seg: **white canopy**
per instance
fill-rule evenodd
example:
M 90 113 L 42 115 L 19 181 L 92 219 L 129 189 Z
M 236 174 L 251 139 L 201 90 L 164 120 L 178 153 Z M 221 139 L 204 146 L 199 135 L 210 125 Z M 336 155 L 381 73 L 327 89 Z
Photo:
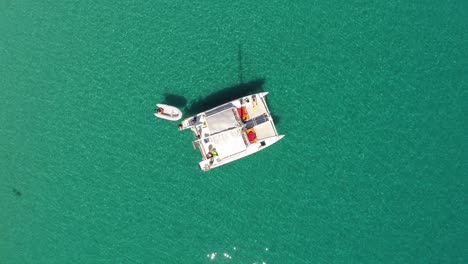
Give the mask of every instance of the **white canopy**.
M 212 141 L 218 153 L 220 158 L 223 158 L 242 151 L 246 149 L 246 144 L 243 138 L 241 124 L 237 120 L 235 115 L 237 114 L 235 109 L 231 108 L 218 113 L 206 117 L 207 125 L 210 132 L 210 141 Z

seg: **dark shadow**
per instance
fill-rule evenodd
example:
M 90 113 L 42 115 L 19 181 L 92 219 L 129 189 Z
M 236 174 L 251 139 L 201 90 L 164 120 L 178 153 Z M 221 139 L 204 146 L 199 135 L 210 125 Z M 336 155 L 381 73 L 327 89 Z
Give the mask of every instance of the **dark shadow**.
M 273 114 L 271 114 L 271 116 L 273 119 L 275 126 L 277 126 L 280 122 L 281 119 L 280 116 Z
M 185 97 L 178 95 L 167 93 L 165 93 L 164 96 L 164 104 L 170 105 L 174 106 L 178 108 L 182 108 L 186 106 L 187 104 L 187 100 Z
M 168 93 L 164 93 L 164 101 L 163 103 L 174 106 L 178 108 L 185 108 L 185 114 L 190 115 L 194 115 L 228 102 L 248 95 L 263 92 L 264 79 L 258 79 L 244 83 L 243 66 L 242 45 L 238 43 L 238 61 L 239 79 L 240 83 L 234 86 L 223 88 L 208 95 L 202 98 L 191 101 L 189 106 L 187 104 L 187 100 L 184 96 Z
M 12 190 L 17 197 L 21 197 L 22 195 L 22 193 L 17 189 L 13 187 Z
M 247 83 L 237 85 L 221 89 L 210 94 L 203 98 L 194 101 L 187 107 L 186 112 L 189 115 L 194 115 L 207 110 L 236 99 L 252 94 L 263 92 L 264 79 L 256 79 L 258 80 L 251 81 Z

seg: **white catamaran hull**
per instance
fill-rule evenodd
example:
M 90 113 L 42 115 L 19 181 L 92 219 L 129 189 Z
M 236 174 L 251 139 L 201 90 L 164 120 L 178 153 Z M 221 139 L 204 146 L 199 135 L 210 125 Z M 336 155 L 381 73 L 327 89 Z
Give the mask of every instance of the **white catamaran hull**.
M 222 163 L 218 162 L 212 162 L 209 160 L 204 160 L 200 162 L 199 163 L 200 168 L 205 171 L 212 169 L 248 156 L 266 148 L 277 142 L 282 139 L 285 135 L 280 135 L 272 137 L 262 140 L 264 141 L 263 146 L 259 143 L 258 142 L 253 144 L 243 152 L 239 153 L 236 155 L 231 156 L 222 160 Z
M 205 171 L 224 165 L 244 157 L 251 155 L 272 145 L 282 139 L 285 135 L 279 135 L 276 129 L 274 122 L 267 105 L 265 97 L 268 93 L 264 92 L 243 97 L 221 105 L 183 120 L 179 127 L 179 130 L 189 129 L 194 133 L 195 139 L 192 143 L 194 147 L 199 149 L 203 158 L 199 163 L 200 168 Z

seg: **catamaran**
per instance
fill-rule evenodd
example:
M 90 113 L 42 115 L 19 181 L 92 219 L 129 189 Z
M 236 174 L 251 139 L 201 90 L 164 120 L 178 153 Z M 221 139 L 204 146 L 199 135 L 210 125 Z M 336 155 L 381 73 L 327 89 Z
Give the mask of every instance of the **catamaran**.
M 243 97 L 221 105 L 209 110 L 183 120 L 179 126 L 179 130 L 191 129 L 195 137 L 193 144 L 194 148 L 198 148 L 202 154 L 202 159 L 199 163 L 200 168 L 205 171 L 221 166 L 260 151 L 282 139 L 285 135 L 279 135 L 276 129 L 274 122 L 267 105 L 265 97 L 269 92 L 264 92 Z

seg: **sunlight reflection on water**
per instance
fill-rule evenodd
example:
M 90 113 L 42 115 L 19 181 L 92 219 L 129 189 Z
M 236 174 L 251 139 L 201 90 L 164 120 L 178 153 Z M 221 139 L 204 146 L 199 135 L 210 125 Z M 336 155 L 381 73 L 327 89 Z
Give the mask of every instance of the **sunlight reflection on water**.
M 207 258 L 211 261 L 215 263 L 226 263 L 227 260 L 231 260 L 233 259 L 233 255 L 238 254 L 238 252 L 211 252 L 206 255 Z M 263 260 L 257 261 L 251 260 L 253 261 L 249 263 L 256 264 L 267 264 L 267 262 Z M 238 251 L 237 247 L 233 246 L 235 247 L 232 247 L 232 251 Z M 270 248 L 266 247 L 265 246 L 264 251 L 264 252 L 268 252 Z M 240 260 L 238 257 L 234 256 L 234 260 Z

